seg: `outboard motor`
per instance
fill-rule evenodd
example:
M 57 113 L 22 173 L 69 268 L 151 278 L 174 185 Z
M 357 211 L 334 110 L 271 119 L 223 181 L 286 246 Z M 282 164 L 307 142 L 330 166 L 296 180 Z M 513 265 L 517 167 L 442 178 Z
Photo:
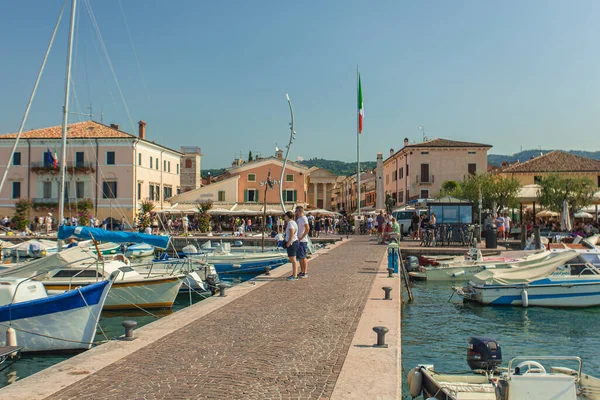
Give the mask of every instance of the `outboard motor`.
M 413 256 L 408 256 L 406 260 L 406 268 L 408 272 L 412 272 L 420 270 L 419 269 L 419 261 L 417 257 Z
M 471 337 L 468 342 L 467 359 L 467 363 L 472 370 L 481 370 L 492 371 L 502 364 L 502 357 L 500 345 L 496 340 L 486 337 Z
M 206 285 L 208 290 L 210 290 L 210 291 L 213 296 L 216 294 L 218 286 L 219 280 L 217 275 L 209 274 L 211 275 L 206 276 L 206 278 L 204 281 Z

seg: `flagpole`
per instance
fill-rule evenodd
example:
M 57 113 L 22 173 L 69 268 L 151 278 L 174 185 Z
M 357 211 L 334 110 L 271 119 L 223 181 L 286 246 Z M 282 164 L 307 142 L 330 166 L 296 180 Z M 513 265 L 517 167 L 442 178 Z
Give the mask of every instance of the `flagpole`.
M 360 176 L 360 132 L 359 121 L 360 117 L 359 90 L 360 90 L 359 85 L 359 69 L 357 64 L 357 112 L 356 116 L 357 130 L 357 204 L 358 208 L 357 211 L 360 222 L 361 208 L 361 200 L 360 202 L 361 197 Z M 355 226 L 355 231 L 359 228 Z

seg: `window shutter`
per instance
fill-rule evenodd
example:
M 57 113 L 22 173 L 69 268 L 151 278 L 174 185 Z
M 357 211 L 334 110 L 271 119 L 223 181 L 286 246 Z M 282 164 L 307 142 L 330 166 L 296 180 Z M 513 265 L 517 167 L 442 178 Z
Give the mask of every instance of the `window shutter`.
M 255 202 L 259 202 L 259 190 L 256 189 L 255 192 Z
M 296 202 L 297 200 L 297 190 L 294 190 L 293 193 L 293 201 Z
M 282 190 L 282 194 L 284 202 L 287 202 L 287 190 Z
M 244 190 L 244 202 L 247 202 L 248 200 L 248 190 Z

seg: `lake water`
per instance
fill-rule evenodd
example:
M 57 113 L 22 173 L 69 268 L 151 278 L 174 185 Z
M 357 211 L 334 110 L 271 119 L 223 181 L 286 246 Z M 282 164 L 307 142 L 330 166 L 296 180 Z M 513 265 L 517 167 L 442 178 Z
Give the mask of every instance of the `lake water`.
M 515 307 L 494 307 L 463 303 L 456 295 L 448 302 L 452 292 L 453 282 L 418 282 L 412 287 L 416 303 L 404 305 L 402 309 L 402 360 L 403 370 L 407 372 L 418 364 L 433 364 L 438 372 L 463 372 L 469 369 L 466 360 L 467 342 L 470 336 L 487 336 L 497 339 L 502 347 L 503 367 L 506 367 L 510 358 L 518 356 L 578 356 L 583 358 L 583 371 L 594 376 L 600 376 L 600 308 L 572 309 L 554 309 L 534 307 L 529 308 Z M 411 399 L 404 378 L 404 399 Z M 562 364 L 567 367 L 576 368 L 573 364 Z
M 23 355 L 14 363 L 0 372 L 0 388 L 26 377 L 76 355 L 78 353 L 69 353 L 65 354 Z M 102 313 L 100 320 L 100 325 L 109 339 L 122 335 L 125 332 L 121 322 L 129 319 L 134 320 L 138 323 L 138 328 L 156 320 L 156 318 L 140 310 L 133 310 L 129 311 L 106 311 Z M 172 309 L 166 310 L 149 310 L 158 317 L 163 317 L 182 309 L 190 305 L 190 298 L 188 293 L 181 293 L 177 298 Z M 233 285 L 257 276 L 248 274 L 246 275 L 225 275 L 221 276 L 221 280 Z M 194 304 L 202 300 L 202 296 L 192 293 L 192 301 Z M 106 338 L 99 332 L 96 336 L 96 341 L 102 341 Z M 0 369 L 10 362 L 9 360 L 4 364 L 0 365 Z

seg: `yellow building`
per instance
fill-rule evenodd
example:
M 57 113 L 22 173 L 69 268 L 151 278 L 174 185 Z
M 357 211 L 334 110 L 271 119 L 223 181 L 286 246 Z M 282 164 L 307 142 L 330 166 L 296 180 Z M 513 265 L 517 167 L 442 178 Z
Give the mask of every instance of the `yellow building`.
M 518 162 L 507 167 L 502 170 L 501 174 L 512 177 L 518 180 L 522 186 L 538 184 L 544 176 L 556 173 L 562 176 L 573 177 L 588 177 L 600 187 L 600 160 L 591 159 L 561 151 L 554 151 L 531 159 L 524 162 Z

